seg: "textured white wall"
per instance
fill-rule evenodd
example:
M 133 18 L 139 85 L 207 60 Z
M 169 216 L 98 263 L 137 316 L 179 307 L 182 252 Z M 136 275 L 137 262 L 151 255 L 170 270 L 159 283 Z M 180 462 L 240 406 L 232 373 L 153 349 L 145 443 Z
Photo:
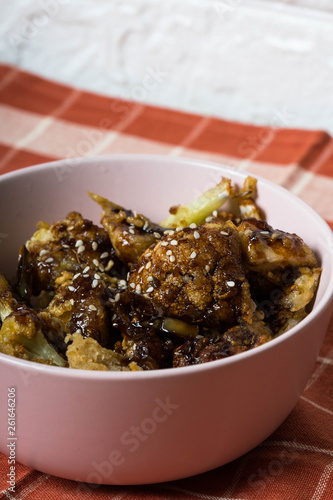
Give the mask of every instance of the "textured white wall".
M 333 2 L 308 0 L 294 1 L 304 7 L 290 6 L 288 2 L 236 0 L 39 0 L 0 0 L 0 59 L 57 80 L 95 91 L 170 107 L 248 122 L 295 127 L 320 128 L 333 132 L 333 13 L 329 12 Z

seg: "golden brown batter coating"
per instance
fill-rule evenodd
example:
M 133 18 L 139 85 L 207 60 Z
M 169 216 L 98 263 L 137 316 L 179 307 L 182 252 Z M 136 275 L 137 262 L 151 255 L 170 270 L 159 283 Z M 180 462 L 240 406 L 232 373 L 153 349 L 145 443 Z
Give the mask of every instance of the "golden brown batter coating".
M 21 258 L 19 264 L 18 280 L 17 287 L 21 296 L 29 298 L 31 294 L 37 295 L 43 290 L 54 291 L 56 279 L 60 277 L 63 272 L 70 272 L 74 274 L 81 271 L 87 265 L 99 272 L 112 272 L 115 262 L 115 253 L 106 231 L 89 220 L 85 219 L 77 212 L 72 212 L 62 221 L 49 226 L 41 222 L 37 231 L 21 250 Z
M 246 262 L 250 269 L 262 272 L 294 266 L 303 266 L 314 267 L 318 266 L 317 260 L 313 252 L 303 241 L 299 236 L 278 230 L 273 229 L 267 222 L 253 218 L 245 218 L 238 227 L 240 237 L 243 251 Z
M 131 264 L 136 263 L 138 259 L 147 248 L 161 238 L 164 230 L 157 224 L 151 222 L 148 218 L 141 214 L 123 208 L 96 194 L 89 193 L 90 197 L 102 207 L 104 212 L 101 221 L 109 236 L 110 240 L 117 255 L 122 262 L 130 266 Z
M 192 365 L 225 358 L 248 350 L 265 343 L 272 338 L 269 331 L 262 322 L 258 322 L 254 325 L 249 325 L 246 323 L 239 324 L 231 328 L 224 333 L 215 333 L 209 336 L 205 337 L 199 335 L 197 338 L 188 341 L 175 350 L 173 358 L 173 366 L 175 367 Z
M 207 326 L 222 323 L 228 324 L 242 319 L 250 323 L 252 319 L 252 312 L 253 306 L 249 290 L 249 285 L 244 273 L 238 233 L 233 224 L 223 225 L 218 222 L 210 222 L 197 227 L 185 228 L 179 231 L 168 230 L 162 239 L 155 245 L 149 248 L 140 258 L 137 264 L 131 268 L 129 276 L 129 288 L 139 293 L 146 294 L 161 308 L 165 315 L 182 319 L 188 322 L 204 322 Z
M 52 299 L 47 308 L 48 313 L 60 320 L 65 334 L 79 333 L 84 338 L 89 337 L 93 338 L 99 342 L 101 346 L 113 347 L 114 343 L 119 337 L 112 327 L 111 319 L 113 314 L 113 308 L 114 298 L 116 294 L 116 285 L 110 277 L 104 273 L 99 273 L 87 266 L 81 273 L 77 273 L 74 277 L 71 273 L 63 273 L 63 276 L 57 280 L 57 287 L 54 298 Z

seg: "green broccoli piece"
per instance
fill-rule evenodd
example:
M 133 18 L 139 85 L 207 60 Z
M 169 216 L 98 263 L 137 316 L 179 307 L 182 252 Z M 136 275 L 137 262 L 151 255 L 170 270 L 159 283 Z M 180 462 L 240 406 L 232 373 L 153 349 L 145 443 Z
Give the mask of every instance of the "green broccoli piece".
M 204 192 L 200 197 L 190 204 L 177 206 L 170 209 L 170 214 L 160 225 L 165 228 L 188 227 L 192 222 L 198 225 L 204 222 L 206 218 L 216 210 L 218 210 L 233 194 L 233 190 L 230 179 L 222 178 L 220 182 L 213 188 Z

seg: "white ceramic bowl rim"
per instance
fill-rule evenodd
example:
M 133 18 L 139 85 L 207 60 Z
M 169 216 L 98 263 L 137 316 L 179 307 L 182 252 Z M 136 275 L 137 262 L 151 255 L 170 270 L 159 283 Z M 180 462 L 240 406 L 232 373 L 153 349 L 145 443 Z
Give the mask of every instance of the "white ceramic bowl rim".
M 146 371 L 126 372 L 117 372 L 93 371 L 81 369 L 71 369 L 64 367 L 50 366 L 24 360 L 0 353 L 0 361 L 22 370 L 31 370 L 40 374 L 46 373 L 61 376 L 88 379 L 113 380 L 111 379 L 126 380 L 180 376 L 190 376 L 195 372 L 218 369 L 223 365 L 238 363 L 247 358 L 260 355 L 263 351 L 274 348 L 276 344 L 283 342 L 288 338 L 295 335 L 304 327 L 311 324 L 315 319 L 331 302 L 333 295 L 333 251 L 331 255 L 332 265 L 332 270 L 328 286 L 319 302 L 311 312 L 297 325 L 281 335 L 262 345 L 242 353 L 222 359 L 201 364 L 182 367 Z M 143 161 L 152 162 L 156 161 L 169 163 L 171 158 L 167 156 L 157 155 L 125 155 L 112 155 L 93 157 L 68 159 L 65 164 L 73 168 L 85 164 L 110 160 L 115 161 Z M 313 216 L 333 250 L 333 233 L 331 229 L 321 216 L 305 202 L 284 188 L 259 176 L 255 175 L 260 184 L 270 186 L 294 199 L 297 203 L 303 205 Z M 0 176 L 0 183 L 13 179 L 17 176 L 28 175 L 33 171 L 43 170 L 47 167 L 52 168 L 63 165 L 64 160 L 59 160 L 17 170 Z M 180 163 L 198 165 L 204 168 L 214 169 L 218 171 L 222 168 L 227 171 L 236 172 L 243 176 L 251 174 L 223 164 L 217 164 L 212 162 L 182 157 L 176 160 Z

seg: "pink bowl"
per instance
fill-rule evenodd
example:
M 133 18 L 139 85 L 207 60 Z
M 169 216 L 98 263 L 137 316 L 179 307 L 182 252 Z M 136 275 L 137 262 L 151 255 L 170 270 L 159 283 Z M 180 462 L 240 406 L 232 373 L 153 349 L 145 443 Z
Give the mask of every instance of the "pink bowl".
M 294 407 L 311 373 L 330 319 L 333 291 L 333 236 L 328 226 L 309 206 L 283 188 L 258 178 L 258 203 L 265 208 L 268 221 L 274 227 L 299 234 L 318 255 L 323 269 L 318 292 L 312 312 L 298 325 L 280 337 L 251 351 L 226 359 L 195 366 L 150 372 L 92 372 L 40 365 L 0 354 L 0 450 L 8 455 L 7 388 L 14 387 L 16 392 L 16 460 L 46 473 L 83 482 L 110 484 L 140 484 L 173 480 L 204 472 L 233 460 L 252 449 L 270 435 L 283 421 Z M 0 206 L 1 222 L 0 267 L 9 276 L 14 270 L 19 247 L 32 233 L 38 220 L 54 221 L 64 218 L 68 211 L 77 210 L 99 223 L 99 210 L 85 193 L 89 189 L 125 206 L 146 214 L 157 222 L 165 217 L 170 205 L 193 200 L 199 193 L 217 183 L 223 174 L 241 185 L 246 175 L 233 169 L 201 161 L 157 156 L 110 156 L 56 162 L 26 169 L 0 177 Z

